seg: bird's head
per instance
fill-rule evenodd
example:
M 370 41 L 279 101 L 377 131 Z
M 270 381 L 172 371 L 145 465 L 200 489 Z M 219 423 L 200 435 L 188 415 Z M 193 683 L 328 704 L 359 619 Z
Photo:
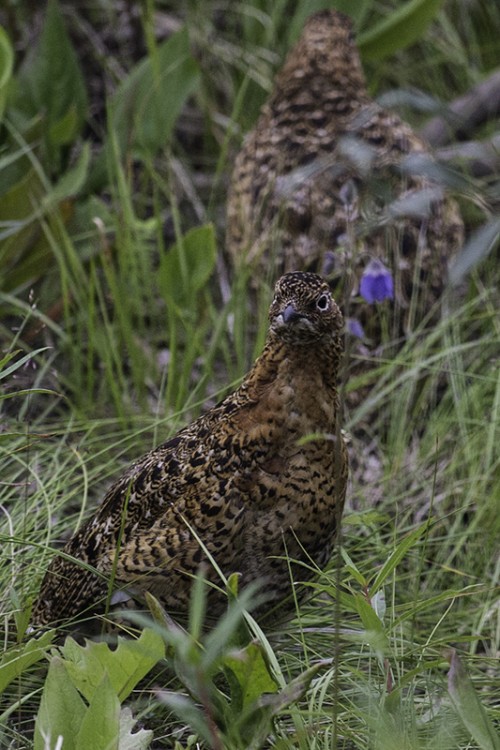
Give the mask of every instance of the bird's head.
M 306 344 L 323 339 L 333 338 L 338 340 L 343 324 L 343 318 L 340 310 L 332 297 L 330 289 L 326 281 L 316 274 L 307 272 L 294 272 L 283 275 L 278 281 L 275 287 L 274 298 L 271 304 L 269 314 L 271 332 L 279 338 L 290 343 L 299 344 Z
M 352 21 L 348 16 L 336 10 L 322 10 L 310 16 L 304 26 L 299 39 L 288 56 L 282 69 L 276 79 L 276 96 L 280 96 L 282 89 L 288 98 L 293 94 L 299 95 L 314 80 L 319 81 L 327 98 L 334 94 L 337 98 L 342 91 L 346 97 L 357 99 L 359 94 L 366 94 L 366 84 L 358 50 L 355 43 Z M 322 107 L 316 95 L 314 102 L 315 108 Z

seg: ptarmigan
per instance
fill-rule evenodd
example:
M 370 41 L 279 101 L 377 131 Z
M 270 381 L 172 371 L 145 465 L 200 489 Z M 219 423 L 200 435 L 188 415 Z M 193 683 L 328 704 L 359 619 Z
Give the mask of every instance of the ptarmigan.
M 342 355 L 343 319 L 326 282 L 313 273 L 287 273 L 277 283 L 269 314 L 270 324 L 265 348 L 238 389 L 212 409 L 131 466 L 110 489 L 95 514 L 64 547 L 64 556 L 56 555 L 46 573 L 33 613 L 33 626 L 56 625 L 65 619 L 102 612 L 109 590 L 125 589 L 137 598 L 149 591 L 173 614 L 187 612 L 192 578 L 204 561 L 208 567 L 208 580 L 221 584 L 202 545 L 225 574 L 241 573 L 241 586 L 258 578 L 275 602 L 290 595 L 290 567 L 296 579 L 307 580 L 316 566 L 323 567 L 329 559 L 343 508 L 348 470 L 344 440 L 339 423 L 338 370 Z M 223 594 L 211 606 L 212 614 L 223 606 Z
M 247 136 L 234 164 L 228 200 L 226 244 L 234 267 L 251 266 L 254 279 L 267 272 L 273 274 L 294 270 L 311 270 L 326 276 L 337 299 L 343 299 L 343 310 L 351 330 L 364 338 L 363 352 L 379 352 L 381 344 L 400 339 L 422 321 L 440 297 L 447 279 L 447 263 L 462 242 L 463 226 L 455 201 L 446 195 L 443 186 L 422 174 L 422 165 L 434 165 L 427 146 L 399 116 L 380 107 L 369 95 L 349 18 L 336 10 L 325 10 L 312 15 L 306 23 L 301 36 L 276 77 L 273 90 L 252 131 Z

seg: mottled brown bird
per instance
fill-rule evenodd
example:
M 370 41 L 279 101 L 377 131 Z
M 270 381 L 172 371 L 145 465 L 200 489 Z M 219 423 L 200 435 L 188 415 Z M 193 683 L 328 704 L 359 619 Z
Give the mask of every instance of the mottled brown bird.
M 240 387 L 219 404 L 131 466 L 106 495 L 95 515 L 79 530 L 64 548 L 64 553 L 96 568 L 97 574 L 64 557 L 56 556 L 45 575 L 33 613 L 34 626 L 57 624 L 65 618 L 101 611 L 114 568 L 114 589 L 126 589 L 136 596 L 149 590 L 172 614 L 186 612 L 192 578 L 204 560 L 210 566 L 199 539 L 224 573 L 240 572 L 242 585 L 263 578 L 265 591 L 275 598 L 286 597 L 291 591 L 289 563 L 282 556 L 306 563 L 295 570 L 298 580 L 308 579 L 314 566 L 324 566 L 330 555 L 345 496 L 347 473 L 346 449 L 339 425 L 338 369 L 342 354 L 343 319 L 326 283 L 314 273 L 287 273 L 277 283 L 269 314 L 270 325 L 265 347 Z M 212 568 L 208 578 L 221 584 Z
M 336 10 L 324 10 L 308 18 L 300 38 L 277 75 L 271 95 L 237 156 L 232 176 L 227 211 L 227 249 L 235 267 L 248 266 L 280 273 L 293 269 L 318 271 L 329 278 L 335 297 L 344 300 L 344 313 L 361 323 L 371 351 L 381 344 L 383 327 L 391 335 L 385 341 L 403 336 L 420 322 L 440 296 L 446 279 L 447 262 L 462 242 L 463 225 L 454 200 L 446 196 L 441 185 L 417 171 L 418 163 L 434 166 L 428 148 L 407 123 L 374 102 L 369 95 L 349 18 Z M 362 276 L 368 272 L 367 289 L 383 298 L 384 286 L 376 288 L 376 276 L 385 267 L 392 276 L 393 295 L 392 314 L 381 323 L 377 307 L 359 295 Z

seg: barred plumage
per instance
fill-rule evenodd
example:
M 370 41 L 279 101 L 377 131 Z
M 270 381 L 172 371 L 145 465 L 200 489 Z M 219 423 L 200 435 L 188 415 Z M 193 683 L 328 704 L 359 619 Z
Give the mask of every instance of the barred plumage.
M 234 164 L 227 210 L 227 250 L 235 268 L 248 265 L 258 270 L 254 278 L 270 269 L 279 274 L 294 269 L 315 271 L 328 277 L 335 295 L 344 301 L 343 311 L 363 326 L 368 350 L 374 353 L 381 342 L 383 325 L 376 308 L 359 294 L 362 274 L 371 259 L 379 259 L 390 269 L 394 280 L 394 299 L 388 323 L 390 336 L 394 341 L 418 325 L 440 297 L 446 281 L 448 260 L 455 254 L 462 240 L 463 226 L 455 201 L 448 197 L 440 184 L 418 170 L 418 162 L 434 167 L 428 147 L 400 117 L 382 108 L 370 98 L 349 18 L 336 10 L 325 10 L 312 15 L 306 23 L 301 36 L 276 77 L 274 88 L 253 130 L 247 136 Z
M 243 584 L 261 578 L 267 591 L 278 600 L 290 593 L 289 567 L 282 555 L 313 565 L 324 566 L 330 555 L 345 496 L 347 469 L 345 445 L 340 431 L 337 380 L 342 351 L 342 316 L 325 282 L 313 273 L 289 273 L 278 281 L 270 311 L 270 328 L 264 349 L 240 387 L 215 407 L 131 466 L 109 491 L 97 511 L 64 548 L 65 553 L 94 567 L 100 576 L 59 555 L 54 558 L 46 574 L 33 613 L 34 626 L 59 624 L 64 618 L 101 611 L 114 565 L 116 588 L 126 588 L 135 596 L 150 591 L 171 613 L 186 612 L 192 577 L 206 558 L 197 535 L 225 574 L 240 572 Z M 291 567 L 302 581 L 311 574 L 307 567 Z M 213 602 L 212 613 L 219 609 L 224 600 Z M 209 566 L 208 578 L 217 582 L 217 576 Z

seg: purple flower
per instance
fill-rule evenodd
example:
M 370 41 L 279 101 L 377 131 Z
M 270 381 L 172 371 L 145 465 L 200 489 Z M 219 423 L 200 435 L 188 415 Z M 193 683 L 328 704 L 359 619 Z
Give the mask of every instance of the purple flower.
M 364 330 L 361 324 L 357 319 L 353 318 L 347 318 L 346 323 L 348 332 L 352 335 L 358 338 L 363 339 L 365 338 Z
M 392 274 L 381 260 L 374 258 L 369 262 L 362 275 L 360 285 L 360 294 L 368 303 L 381 302 L 387 299 L 394 299 L 394 287 Z

